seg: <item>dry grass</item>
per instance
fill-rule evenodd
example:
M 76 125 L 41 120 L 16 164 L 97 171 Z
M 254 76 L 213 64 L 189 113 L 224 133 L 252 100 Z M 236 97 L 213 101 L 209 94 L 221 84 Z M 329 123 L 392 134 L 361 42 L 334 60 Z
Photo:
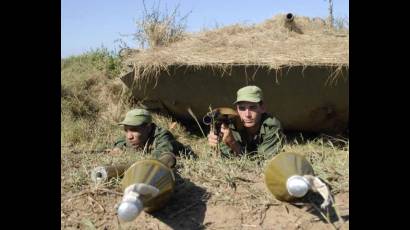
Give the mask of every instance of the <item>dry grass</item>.
M 87 69 L 85 64 L 96 55 L 86 54 L 88 55 L 78 57 L 78 63 L 70 59 L 71 64 L 62 64 L 62 89 L 71 93 L 62 92 L 62 134 L 61 138 L 63 157 L 75 155 L 74 159 L 89 156 L 94 166 L 110 162 L 116 163 L 115 158 L 102 154 L 103 150 L 111 147 L 115 140 L 122 135 L 122 131 L 117 124 L 132 106 L 123 98 L 126 93 L 116 87 L 118 83 L 107 77 L 105 70 L 95 70 L 91 64 Z M 214 153 L 207 145 L 205 138 L 189 134 L 182 125 L 170 117 L 154 114 L 153 119 L 156 124 L 171 131 L 178 141 L 191 146 L 194 151 L 200 156 L 198 160 L 182 159 L 178 163 L 181 167 L 181 174 L 190 178 L 197 177 L 197 181 L 204 180 L 211 175 L 217 176 L 217 180 L 226 181 L 238 177 L 250 168 L 254 175 L 260 175 L 263 166 L 245 157 L 243 158 L 230 160 L 211 157 Z M 333 138 L 325 136 L 309 140 L 298 138 L 289 141 L 283 150 L 303 153 L 310 160 L 319 176 L 326 180 L 334 187 L 334 191 L 348 191 L 348 140 Z M 125 152 L 125 159 L 135 159 L 139 152 L 133 152 L 130 156 Z M 86 103 L 93 104 L 97 109 L 91 106 L 80 109 Z M 86 162 L 80 168 L 90 168 L 91 164 Z M 77 113 L 76 110 L 84 110 L 84 113 Z M 79 182 L 85 182 L 85 180 L 72 180 Z M 86 175 L 84 170 L 81 175 Z M 124 158 L 119 158 L 122 162 Z
M 348 48 L 349 32 L 344 29 L 331 29 L 323 20 L 296 16 L 294 21 L 296 30 L 291 31 L 284 26 L 284 15 L 278 15 L 260 24 L 254 25 L 242 25 L 238 24 L 224 27 L 223 28 L 186 35 L 183 40 L 173 43 L 166 47 L 147 49 L 133 55 L 126 61 L 127 65 L 133 65 L 136 70 L 136 79 L 155 77 L 160 71 L 167 71 L 167 67 L 171 65 L 210 66 L 222 68 L 233 65 L 257 65 L 266 66 L 272 69 L 277 69 L 283 66 L 304 66 L 311 65 L 334 66 L 348 66 Z M 294 31 L 302 31 L 300 33 Z
M 185 189 L 188 194 L 192 189 L 185 181 L 193 183 L 195 187 L 200 188 L 207 192 L 203 194 L 189 194 L 198 200 L 207 194 L 206 205 L 212 207 L 235 207 L 242 212 L 250 213 L 248 219 L 258 219 L 270 206 L 283 206 L 283 213 L 285 209 L 285 203 L 280 202 L 273 197 L 266 188 L 263 181 L 263 173 L 264 162 L 260 163 L 251 160 L 245 157 L 233 159 L 226 159 L 211 157 L 212 150 L 207 146 L 205 138 L 191 138 L 183 135 L 186 144 L 189 144 L 200 157 L 196 159 L 178 159 L 176 172 L 184 179 L 178 183 L 176 199 L 189 195 L 184 193 Z M 121 155 L 114 156 L 104 153 L 81 152 L 75 153 L 63 149 L 62 154 L 62 178 L 62 213 L 70 217 L 78 215 L 77 219 L 62 218 L 62 225 L 67 226 L 84 225 L 83 220 L 87 218 L 96 226 L 111 226 L 107 229 L 118 229 L 112 225 L 116 223 L 115 216 L 115 205 L 121 198 L 121 191 L 119 187 L 120 178 L 114 178 L 107 183 L 96 187 L 90 180 L 90 170 L 96 166 L 118 164 L 132 162 L 149 156 L 142 156 L 140 152 L 126 152 Z M 333 146 L 323 138 L 318 138 L 302 144 L 293 143 L 285 146 L 285 151 L 291 150 L 304 153 L 312 163 L 316 173 L 331 184 L 333 194 L 349 192 L 348 181 L 348 143 L 340 147 Z M 178 201 L 174 201 L 166 213 L 172 213 L 183 210 L 185 206 L 178 206 Z M 144 215 L 139 221 L 144 221 L 145 226 L 151 226 L 150 222 L 158 221 Z M 82 201 L 87 203 L 71 204 L 72 196 L 83 196 Z M 106 210 L 103 214 L 96 204 L 90 201 L 87 195 L 98 202 Z M 168 119 L 157 116 L 157 119 L 164 121 Z M 124 229 L 137 229 L 135 225 Z M 338 207 L 347 205 L 337 203 Z M 159 229 L 168 229 L 166 226 Z
M 314 170 L 317 175 L 326 182 L 331 185 L 333 194 L 340 192 L 349 192 L 349 140 L 341 137 L 337 138 L 328 136 L 318 137 L 310 140 L 303 140 L 304 144 L 301 144 L 295 139 L 285 146 L 285 151 L 299 152 L 304 155 L 312 164 Z
M 117 129 L 116 125 L 121 118 L 123 112 L 129 108 L 128 101 L 129 93 L 119 79 L 113 77 L 119 73 L 120 66 L 120 62 L 118 58 L 104 49 L 97 50 L 88 52 L 83 55 L 72 57 L 62 60 L 61 67 L 61 115 L 62 119 L 61 128 L 62 132 L 61 139 L 62 143 L 84 146 L 84 145 L 95 146 L 107 143 L 112 143 L 113 139 L 111 135 L 112 131 Z M 107 132 L 106 136 L 100 135 Z M 119 133 L 115 131 L 112 133 Z
M 155 6 L 155 1 L 149 10 L 147 7 L 144 0 L 143 1 L 144 10 L 140 19 L 136 21 L 137 30 L 133 37 L 139 42 L 141 47 L 146 47 L 147 44 L 150 48 L 156 47 L 160 47 L 169 45 L 171 43 L 181 40 L 185 36 L 186 22 L 189 13 L 184 16 L 179 16 L 179 3 L 171 12 L 165 11 L 163 13 L 160 9 L 160 1 Z
M 113 155 L 103 150 L 110 148 L 115 140 L 123 134 L 117 123 L 133 105 L 128 103 L 127 93 L 116 86 L 116 82 L 107 75 L 109 65 L 92 62 L 93 58 L 98 57 L 102 63 L 108 58 L 100 53 L 94 54 L 90 53 L 85 56 L 76 57 L 62 62 L 62 78 L 61 169 L 61 222 L 64 229 L 76 228 L 87 229 L 119 229 L 120 226 L 115 218 L 115 205 L 121 198 L 121 191 L 118 185 L 121 178 L 115 178 L 105 184 L 97 186 L 90 181 L 90 170 L 99 165 L 108 165 L 128 163 L 149 157 L 141 155 L 138 151 L 127 151 L 119 155 Z M 201 199 L 208 195 L 205 205 L 211 207 L 219 207 L 232 206 L 246 213 L 249 221 L 258 220 L 264 221 L 260 217 L 269 207 L 283 204 L 273 198 L 264 186 L 262 173 L 265 162 L 259 162 L 245 157 L 233 159 L 223 159 L 213 156 L 215 152 L 208 146 L 205 138 L 192 135 L 180 124 L 171 118 L 160 115 L 154 115 L 154 122 L 163 127 L 169 129 L 179 141 L 190 146 L 199 157 L 198 159 L 179 159 L 177 165 L 177 172 L 182 179 L 177 188 L 177 194 L 181 199 L 186 196 L 183 191 L 206 191 L 197 198 L 194 194 L 192 199 Z M 304 153 L 312 163 L 317 174 L 331 184 L 334 193 L 348 192 L 348 165 L 349 145 L 348 140 L 342 140 L 326 137 L 319 137 L 309 140 L 291 139 L 283 150 Z M 139 220 L 143 227 L 151 227 L 154 218 L 147 215 Z M 168 213 L 184 210 L 177 201 L 172 204 Z M 100 70 L 94 66 L 106 66 Z M 183 218 L 185 213 L 180 216 L 174 218 Z M 124 229 L 135 229 L 134 227 Z
M 154 115 L 154 122 L 163 127 L 170 128 L 176 138 L 183 143 L 191 146 L 195 153 L 199 155 L 199 159 L 185 158 L 179 158 L 177 166 L 177 171 L 184 178 L 188 178 L 200 186 L 206 187 L 208 191 L 213 191 L 216 195 L 222 191 L 233 189 L 234 191 L 239 184 L 246 184 L 250 182 L 261 182 L 263 178 L 262 174 L 264 166 L 266 162 L 261 161 L 252 160 L 245 156 L 240 158 L 230 159 L 215 157 L 215 151 L 209 147 L 205 138 L 201 137 L 192 136 L 187 133 L 182 125 L 168 117 L 158 115 Z M 298 152 L 304 154 L 312 164 L 317 175 L 319 176 L 331 185 L 333 194 L 349 191 L 348 177 L 349 147 L 348 140 L 336 139 L 328 137 L 319 137 L 309 140 L 303 140 L 304 143 L 298 143 L 298 137 L 292 140 L 284 147 L 284 151 Z M 62 149 L 62 166 L 68 174 L 62 175 L 69 178 L 62 179 L 63 183 L 70 188 L 82 188 L 92 185 L 89 177 L 89 173 L 91 169 L 99 165 L 130 163 L 140 159 L 148 158 L 137 151 L 125 152 L 121 155 L 111 155 L 106 153 L 97 147 L 95 143 L 102 143 L 96 138 L 86 138 L 81 141 L 89 143 L 86 145 L 81 145 L 73 143 L 67 147 Z M 113 141 L 123 133 L 118 126 L 114 126 L 110 129 L 101 129 L 93 130 L 89 128 L 88 133 L 94 133 L 105 138 L 103 142 L 106 143 L 106 148 L 110 147 L 109 141 Z M 261 201 L 271 195 L 267 193 L 258 197 Z M 272 202 L 275 199 L 269 198 Z M 78 129 L 74 126 L 74 130 Z

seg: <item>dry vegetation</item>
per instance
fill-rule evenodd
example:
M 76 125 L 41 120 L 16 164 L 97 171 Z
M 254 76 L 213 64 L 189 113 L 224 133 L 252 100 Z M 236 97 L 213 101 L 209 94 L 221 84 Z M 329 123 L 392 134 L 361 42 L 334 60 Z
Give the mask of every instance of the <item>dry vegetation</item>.
M 189 14 L 189 13 L 183 16 L 179 16 L 179 4 L 170 12 L 162 12 L 160 9 L 160 1 L 155 5 L 155 1 L 149 10 L 144 0 L 143 1 L 144 11 L 140 19 L 136 21 L 136 26 L 137 30 L 134 35 L 134 39 L 139 43 L 141 47 L 145 48 L 147 46 L 152 48 L 157 47 L 165 46 L 183 39 L 186 34 L 185 32 L 186 24 L 186 20 Z
M 126 152 L 121 155 L 113 155 L 104 150 L 111 147 L 115 139 L 122 135 L 117 123 L 129 108 L 133 107 L 128 92 L 123 89 L 121 83 L 114 77 L 119 71 L 120 59 L 103 49 L 90 52 L 83 55 L 62 60 L 61 67 L 62 116 L 61 131 L 61 225 L 63 229 L 230 229 L 310 229 L 328 229 L 332 226 L 349 226 L 341 221 L 333 221 L 333 225 L 329 225 L 323 217 L 311 206 L 307 205 L 303 208 L 276 201 L 264 186 L 262 173 L 264 162 L 253 161 L 245 157 L 231 160 L 211 157 L 212 150 L 207 146 L 205 138 L 188 133 L 184 127 L 169 117 L 158 115 L 154 115 L 154 121 L 159 125 L 170 129 L 180 141 L 191 146 L 200 157 L 196 159 L 179 159 L 176 171 L 178 175 L 176 190 L 173 198 L 165 209 L 153 215 L 144 213 L 132 224 L 119 223 L 115 214 L 115 205 L 121 198 L 121 192 L 118 185 L 120 179 L 116 178 L 105 184 L 97 186 L 90 181 L 90 170 L 99 165 L 131 162 L 149 156 L 142 156 L 137 152 Z M 308 139 L 299 136 L 290 138 L 284 150 L 304 153 L 312 163 L 318 175 L 332 185 L 332 194 L 336 195 L 337 207 L 341 215 L 348 218 L 348 167 L 349 145 L 348 140 L 323 136 Z
M 265 187 L 262 173 L 266 161 L 256 161 L 245 157 L 233 159 L 223 159 L 215 157 L 205 138 L 188 132 L 184 126 L 167 116 L 155 114 L 154 120 L 158 125 L 169 129 L 179 141 L 190 146 L 199 157 L 198 159 L 182 158 L 178 159 L 176 170 L 177 180 L 173 197 L 164 209 L 151 215 L 143 212 L 132 224 L 120 223 L 116 217 L 115 206 L 120 200 L 122 195 L 119 185 L 120 178 L 115 178 L 102 185 L 94 185 L 90 179 L 90 170 L 96 166 L 129 163 L 148 157 L 137 151 L 125 152 L 119 155 L 108 152 L 114 141 L 123 133 L 117 124 L 129 109 L 135 106 L 130 94 L 117 77 L 122 66 L 133 65 L 139 77 L 155 76 L 158 71 L 166 70 L 168 65 L 191 65 L 196 66 L 211 65 L 216 67 L 237 64 L 263 65 L 272 68 L 296 65 L 327 65 L 348 66 L 348 32 L 341 26 L 333 30 L 322 20 L 295 16 L 295 30 L 290 31 L 284 25 L 283 14 L 256 25 L 234 25 L 193 34 L 185 34 L 183 25 L 179 24 L 184 17 L 177 19 L 177 8 L 168 15 L 148 11 L 138 23 L 136 39 L 151 48 L 132 52 L 122 59 L 103 48 L 61 60 L 61 229 L 315 229 L 348 228 L 349 204 L 349 140 L 341 137 L 318 136 L 307 138 L 303 135 L 289 136 L 283 151 L 301 152 L 311 162 L 316 173 L 331 186 L 336 199 L 335 211 L 326 216 L 317 211 L 314 200 L 306 201 L 303 205 L 283 203 L 275 199 Z M 336 213 L 343 218 L 338 219 Z
M 257 65 L 277 69 L 283 66 L 348 66 L 349 55 L 348 50 L 349 33 L 347 29 L 341 26 L 329 27 L 323 19 L 294 16 L 294 20 L 290 27 L 285 23 L 285 15 L 278 15 L 259 24 L 253 25 L 244 25 L 238 24 L 192 34 L 187 34 L 176 42 L 167 44 L 163 46 L 142 50 L 131 55 L 126 59 L 126 63 L 136 69 L 136 78 L 141 79 L 155 76 L 161 71 L 166 71 L 170 65 L 196 66 L 194 67 L 208 66 L 224 68 L 234 65 Z

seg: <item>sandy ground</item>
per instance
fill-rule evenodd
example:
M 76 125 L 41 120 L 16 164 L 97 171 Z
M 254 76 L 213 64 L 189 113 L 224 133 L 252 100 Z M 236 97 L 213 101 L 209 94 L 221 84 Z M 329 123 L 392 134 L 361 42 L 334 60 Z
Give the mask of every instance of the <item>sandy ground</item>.
M 264 194 L 271 197 L 261 178 L 255 175 L 255 181 L 238 183 L 234 188 L 222 185 L 216 190 L 208 189 L 188 179 L 177 178 L 175 191 L 171 199 L 163 209 L 151 214 L 142 212 L 135 221 L 128 223 L 122 223 L 117 219 L 115 206 L 121 199 L 122 195 L 119 188 L 111 189 L 91 185 L 86 189 L 76 193 L 68 191 L 62 191 L 61 204 L 61 229 L 67 229 L 320 229 L 349 229 L 349 193 L 340 193 L 335 196 L 336 205 L 339 215 L 344 220 L 338 220 L 335 209 L 331 209 L 329 218 L 333 225 L 329 224 L 320 214 L 311 202 L 301 202 L 293 204 L 278 201 L 274 198 L 270 198 L 265 201 L 260 199 L 259 194 Z

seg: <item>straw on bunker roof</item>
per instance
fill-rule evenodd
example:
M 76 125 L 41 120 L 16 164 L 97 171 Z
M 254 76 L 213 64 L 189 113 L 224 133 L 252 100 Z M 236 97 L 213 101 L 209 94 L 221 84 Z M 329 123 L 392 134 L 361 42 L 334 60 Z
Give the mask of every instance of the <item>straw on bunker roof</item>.
M 259 65 L 271 68 L 279 68 L 283 66 L 343 66 L 348 67 L 348 46 L 349 34 L 347 30 L 336 30 L 328 26 L 323 19 L 294 16 L 293 21 L 289 23 L 286 19 L 288 15 L 281 14 L 256 25 L 244 25 L 236 24 L 217 29 L 195 33 L 186 34 L 183 40 L 161 47 L 140 50 L 127 57 L 126 64 L 145 69 L 162 69 L 172 65 L 193 66 L 246 65 Z

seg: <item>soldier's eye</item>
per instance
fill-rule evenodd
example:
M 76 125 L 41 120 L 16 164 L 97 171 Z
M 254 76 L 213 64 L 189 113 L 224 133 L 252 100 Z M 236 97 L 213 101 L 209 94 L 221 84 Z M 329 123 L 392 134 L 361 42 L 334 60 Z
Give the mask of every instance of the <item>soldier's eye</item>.
M 238 110 L 243 111 L 247 110 L 246 109 L 246 107 L 244 106 L 238 106 Z
M 136 127 L 124 127 L 124 131 L 126 132 L 130 131 L 131 132 L 137 132 L 140 130 Z

